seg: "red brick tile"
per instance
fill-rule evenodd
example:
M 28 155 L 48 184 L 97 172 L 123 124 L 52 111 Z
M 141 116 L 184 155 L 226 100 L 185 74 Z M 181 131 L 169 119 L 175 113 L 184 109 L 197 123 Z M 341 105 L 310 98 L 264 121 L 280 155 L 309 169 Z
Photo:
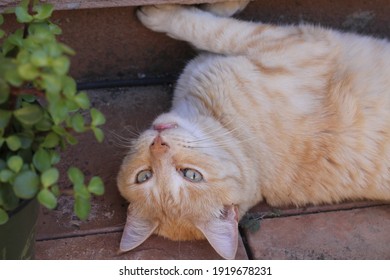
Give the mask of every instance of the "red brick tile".
M 92 235 L 81 237 L 77 237 L 37 242 L 35 259 L 72 259 L 76 260 L 83 259 L 115 259 L 144 260 L 159 260 L 197 259 L 222 259 L 206 241 L 178 242 L 171 241 L 157 236 L 152 236 L 139 247 L 131 251 L 121 254 L 117 253 L 121 236 L 121 232 Z M 240 238 L 236 259 L 248 259 L 243 245 Z
M 390 205 L 357 209 L 305 215 L 266 219 L 261 222 L 260 230 L 255 233 L 246 232 L 248 243 L 251 251 L 255 259 L 390 259 Z

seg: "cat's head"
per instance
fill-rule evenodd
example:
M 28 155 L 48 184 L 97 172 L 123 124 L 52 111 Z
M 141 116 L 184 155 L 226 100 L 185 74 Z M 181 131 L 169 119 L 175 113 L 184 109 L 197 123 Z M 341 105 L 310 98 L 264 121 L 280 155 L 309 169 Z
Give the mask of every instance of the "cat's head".
M 127 219 L 120 246 L 121 251 L 128 251 L 143 243 L 151 234 L 155 233 L 173 240 L 186 240 L 206 238 L 216 251 L 222 256 L 229 259 L 234 258 L 237 249 L 238 229 L 238 211 L 236 206 L 232 204 L 231 190 L 237 182 L 231 176 L 234 168 L 229 161 L 229 154 L 225 147 L 218 142 L 210 131 L 215 131 L 222 128 L 213 128 L 213 123 L 202 122 L 203 129 L 173 114 L 166 114 L 159 117 L 154 123 L 151 128 L 147 130 L 133 143 L 134 147 L 130 153 L 124 160 L 118 176 L 118 184 L 121 194 L 130 202 Z

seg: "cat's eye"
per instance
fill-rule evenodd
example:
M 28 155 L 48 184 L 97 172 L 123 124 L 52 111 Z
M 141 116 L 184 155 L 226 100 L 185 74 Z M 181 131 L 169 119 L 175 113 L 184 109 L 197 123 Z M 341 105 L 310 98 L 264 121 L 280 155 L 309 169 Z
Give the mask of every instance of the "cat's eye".
M 149 180 L 153 175 L 152 171 L 150 170 L 143 170 L 139 172 L 136 177 L 136 183 L 140 184 L 145 182 Z
M 201 173 L 196 170 L 190 168 L 186 168 L 184 169 L 180 169 L 180 173 L 181 173 L 183 177 L 193 182 L 199 182 L 203 180 L 203 177 Z

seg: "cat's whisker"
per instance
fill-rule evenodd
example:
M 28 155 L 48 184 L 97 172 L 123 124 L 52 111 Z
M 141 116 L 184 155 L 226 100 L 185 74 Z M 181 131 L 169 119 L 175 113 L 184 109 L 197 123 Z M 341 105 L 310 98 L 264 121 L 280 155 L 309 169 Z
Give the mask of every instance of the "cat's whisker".
M 128 138 L 117 133 L 113 131 L 109 131 L 109 135 L 110 137 L 113 141 L 114 146 L 118 147 L 119 148 L 126 148 L 130 149 L 134 148 L 134 144 L 133 142 L 135 137 Z

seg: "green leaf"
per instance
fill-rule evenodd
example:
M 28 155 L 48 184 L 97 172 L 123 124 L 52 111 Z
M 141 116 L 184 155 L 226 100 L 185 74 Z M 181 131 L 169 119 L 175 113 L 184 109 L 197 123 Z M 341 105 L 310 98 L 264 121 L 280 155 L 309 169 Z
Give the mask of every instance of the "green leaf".
M 52 151 L 50 152 L 51 160 L 51 164 L 54 165 L 58 163 L 59 163 L 60 159 L 61 159 L 60 154 L 54 151 Z
M 28 23 L 32 21 L 33 19 L 34 18 L 30 15 L 29 14 L 27 10 L 27 7 L 19 6 L 15 8 L 15 14 L 19 23 Z
M 75 131 L 80 133 L 85 131 L 85 122 L 83 116 L 79 113 L 75 113 L 71 118 L 71 123 L 72 127 Z
M 6 223 L 8 221 L 9 217 L 7 213 L 4 209 L 0 208 L 0 225 L 2 225 Z
M 61 28 L 57 25 L 50 22 L 49 23 L 49 29 L 51 33 L 55 35 L 59 35 L 63 33 L 62 32 Z
M 90 199 L 91 195 L 87 188 L 84 184 L 77 184 L 73 186 L 74 193 L 77 197 L 78 196 L 82 197 L 86 199 Z
M 51 17 L 53 10 L 54 10 L 53 5 L 49 4 L 43 4 L 35 6 L 34 7 L 34 11 L 35 11 L 38 13 L 34 15 L 33 18 L 39 20 L 45 20 Z
M 22 149 L 26 149 L 30 148 L 33 142 L 35 136 L 33 132 L 31 131 L 24 131 L 24 132 L 17 134 L 21 142 L 21 147 Z
M 4 37 L 5 33 L 4 31 L 0 29 L 0 39 Z
M 25 63 L 27 64 L 23 64 L 18 67 L 18 72 L 21 78 L 28 81 L 32 81 L 33 80 L 39 76 L 39 72 L 37 68 L 33 65 L 29 63 Z
M 18 173 L 21 169 L 23 165 L 23 160 L 20 156 L 16 155 L 13 156 L 12 156 L 7 160 L 7 164 L 10 169 L 16 173 Z
M 70 62 L 68 58 L 64 56 L 60 56 L 52 61 L 52 66 L 55 73 L 59 75 L 65 75 L 68 71 L 70 66 Z
M 64 121 L 68 116 L 68 109 L 66 105 L 66 101 L 64 100 L 57 100 L 59 101 L 50 104 L 49 107 L 49 111 L 52 116 L 53 120 L 55 124 L 58 124 Z
M 48 65 L 49 63 L 49 58 L 47 54 L 44 50 L 40 49 L 38 49 L 31 54 L 31 62 L 34 66 L 39 67 L 44 67 Z
M 16 60 L 18 65 L 25 64 L 29 63 L 30 59 L 30 54 L 28 50 L 26 49 L 21 49 L 17 55 Z
M 47 134 L 42 144 L 42 147 L 49 148 L 53 148 L 59 145 L 60 140 L 59 136 L 55 133 L 53 132 L 49 132 L 51 133 Z
M 11 45 L 13 46 L 22 47 L 23 45 L 23 30 L 19 29 L 10 35 L 9 34 L 8 38 L 4 41 Z
M 68 98 L 72 98 L 76 93 L 77 89 L 77 85 L 74 79 L 67 76 L 64 76 L 63 79 L 63 94 Z
M 87 188 L 90 193 L 97 195 L 103 195 L 104 193 L 104 184 L 100 177 L 98 177 L 94 176 L 90 181 Z
M 6 82 L 4 80 L 0 79 L 0 104 L 1 104 L 5 103 L 8 99 L 10 94 L 10 89 Z
M 22 95 L 21 96 L 23 101 L 25 101 L 29 103 L 32 103 L 36 101 L 37 100 L 36 96 L 35 96 L 31 94 L 24 94 Z
M 74 100 L 79 107 L 83 109 L 88 109 L 90 106 L 90 102 L 88 96 L 85 92 L 80 92 L 79 94 L 74 97 Z
M 85 198 L 80 196 L 76 196 L 75 198 L 74 211 L 79 219 L 84 220 L 86 220 L 88 217 L 91 210 L 91 208 L 90 199 Z
M 39 131 L 50 131 L 52 129 L 52 125 L 53 125 L 50 118 L 46 116 L 44 116 L 35 126 L 35 128 Z
M 46 150 L 41 148 L 33 155 L 33 163 L 36 168 L 41 172 L 43 172 L 47 170 L 51 167 L 51 157 L 50 153 Z
M 43 117 L 43 111 L 41 107 L 37 105 L 29 105 L 14 111 L 14 115 L 22 124 L 30 126 L 35 124 L 39 122 Z
M 84 175 L 81 171 L 81 170 L 75 167 L 70 167 L 67 173 L 70 180 L 75 186 L 83 185 L 84 183 Z
M 58 183 L 57 182 L 59 178 L 59 172 L 57 168 L 49 168 L 49 169 L 43 172 L 41 176 L 41 180 L 42 184 L 45 188 L 47 188 L 52 185 L 56 183 Z
M 65 137 L 67 142 L 71 145 L 76 145 L 78 142 L 78 140 L 72 135 L 73 134 L 67 133 Z
M 46 90 L 47 91 L 53 94 L 57 94 L 61 91 L 62 87 L 62 82 L 60 77 L 54 75 L 46 74 L 44 75 L 42 75 L 42 85 Z
M 22 144 L 21 141 L 18 136 L 14 135 L 12 135 L 6 138 L 6 142 L 8 147 L 11 151 L 16 151 L 20 149 Z
M 6 162 L 2 159 L 0 159 L 0 170 L 2 170 L 6 168 L 7 166 Z
M 48 24 L 43 22 L 36 22 L 29 24 L 28 30 L 31 38 L 36 42 L 39 42 L 38 48 L 35 49 L 42 49 L 46 52 L 50 52 L 48 50 L 47 43 L 49 42 L 53 42 L 55 39 L 49 28 Z M 43 49 L 41 45 L 43 44 L 44 43 Z
M 7 127 L 11 118 L 12 114 L 12 112 L 10 111 L 0 109 L 0 129 L 3 129 Z
M 61 193 L 59 186 L 56 184 L 52 186 L 51 185 L 50 189 L 53 194 L 57 197 L 58 197 L 62 194 Z
M 90 111 L 91 116 L 92 120 L 92 125 L 95 126 L 103 125 L 106 121 L 105 116 L 98 110 L 94 108 L 93 107 Z
M 4 18 L 3 15 L 0 14 L 0 24 L 1 26 L 4 22 Z
M 64 127 L 58 125 L 54 125 L 53 127 L 52 125 L 52 130 L 56 133 L 61 136 L 63 136 L 67 133 Z
M 38 201 L 44 206 L 49 209 L 54 209 L 57 205 L 57 199 L 55 195 L 48 189 L 43 189 L 38 193 L 37 197 Z
M 7 82 L 9 82 L 12 86 L 19 87 L 23 84 L 24 81 L 23 80 L 19 74 L 18 70 L 15 68 L 9 68 L 4 74 L 4 76 Z
M 15 180 L 13 186 L 14 191 L 17 196 L 23 199 L 30 199 L 34 197 L 38 191 L 40 182 L 39 177 L 35 172 L 28 170 L 30 171 L 25 171 L 19 174 L 15 177 Z
M 0 181 L 4 183 L 7 182 L 9 182 L 14 176 L 15 175 L 11 170 L 7 169 L 4 169 L 0 171 Z
M 104 139 L 104 134 L 103 130 L 97 127 L 92 127 L 93 132 L 97 141 L 100 143 L 102 143 Z
M 68 55 L 75 55 L 76 53 L 73 49 L 68 46 L 64 44 L 60 43 L 59 45 L 62 51 L 63 52 Z

